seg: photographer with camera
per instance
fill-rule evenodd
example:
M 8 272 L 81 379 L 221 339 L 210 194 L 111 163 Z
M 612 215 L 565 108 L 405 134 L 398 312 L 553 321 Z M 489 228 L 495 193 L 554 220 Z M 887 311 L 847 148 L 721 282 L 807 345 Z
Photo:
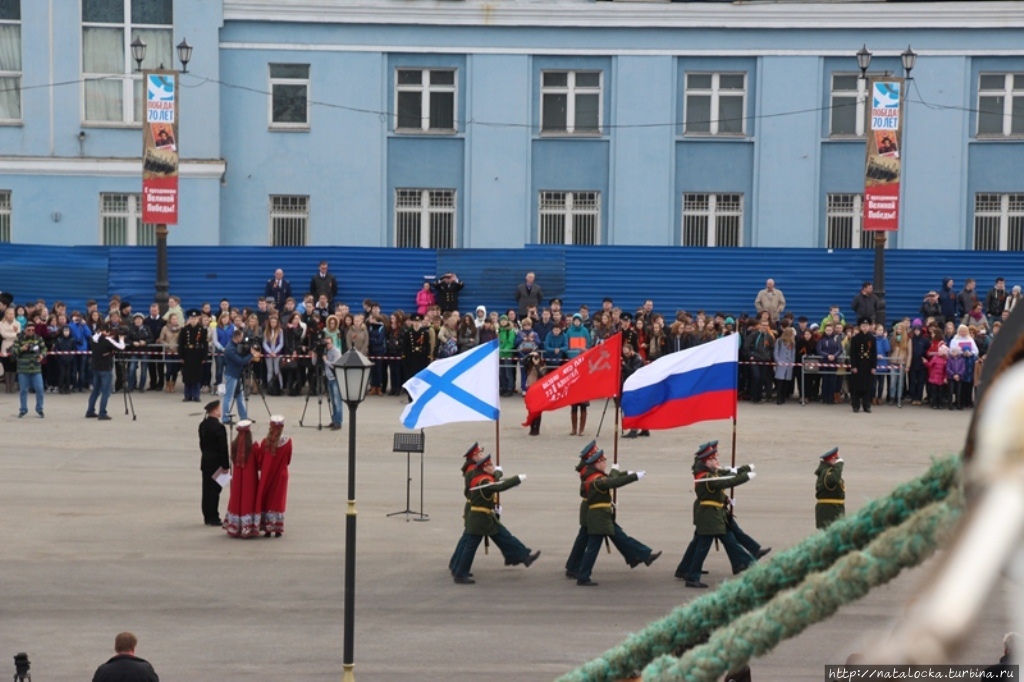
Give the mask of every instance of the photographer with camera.
M 42 361 L 46 354 L 46 347 L 44 342 L 36 333 L 34 325 L 28 324 L 19 336 L 11 349 L 12 353 L 16 358 L 17 366 L 17 375 L 20 392 L 20 401 L 19 418 L 24 417 L 28 410 L 27 401 L 30 388 L 36 392 L 36 412 L 40 418 L 44 418 L 44 396 L 45 392 L 42 374 Z
M 433 282 L 433 286 L 436 291 L 436 301 L 440 308 L 442 313 L 446 313 L 457 311 L 459 306 L 459 293 L 464 285 L 453 272 L 447 272 Z
M 92 354 L 93 388 L 88 400 L 86 418 L 97 418 L 104 421 L 111 419 L 107 412 L 107 405 L 112 389 L 114 373 L 114 363 L 115 353 L 125 349 L 124 330 L 118 326 L 113 326 L 101 322 L 97 327 L 97 331 L 92 340 Z M 99 414 L 95 411 L 97 398 L 100 398 Z
M 229 342 L 224 350 L 224 377 L 225 391 L 222 401 L 222 421 L 226 424 L 231 422 L 231 410 L 232 404 L 237 396 L 238 413 L 241 420 L 248 419 L 247 409 L 242 380 L 242 374 L 248 364 L 261 359 L 260 351 L 244 341 L 244 329 L 234 329 Z

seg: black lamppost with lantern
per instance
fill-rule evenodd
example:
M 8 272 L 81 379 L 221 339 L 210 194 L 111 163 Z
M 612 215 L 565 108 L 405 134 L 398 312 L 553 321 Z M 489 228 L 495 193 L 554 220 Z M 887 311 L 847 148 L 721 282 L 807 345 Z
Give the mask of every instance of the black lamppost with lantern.
M 168 307 L 169 287 L 167 263 L 167 240 L 168 230 L 166 224 L 156 224 L 155 231 L 157 254 L 155 291 L 155 301 L 159 306 L 161 313 L 167 312 Z M 182 67 L 180 71 L 174 71 L 175 75 L 188 73 L 188 65 L 192 57 L 193 47 L 184 38 L 176 47 L 177 55 Z M 142 71 L 142 64 L 146 56 L 147 44 L 137 35 L 130 45 L 132 57 L 136 64 L 136 71 Z M 159 69 L 164 69 L 163 63 Z
M 343 682 L 354 682 L 354 617 L 356 538 L 356 477 L 356 411 L 366 395 L 373 363 L 359 351 L 350 349 L 331 365 L 337 380 L 341 399 L 348 407 L 349 428 L 348 449 L 348 497 L 346 515 L 345 577 L 344 596 L 344 619 Z

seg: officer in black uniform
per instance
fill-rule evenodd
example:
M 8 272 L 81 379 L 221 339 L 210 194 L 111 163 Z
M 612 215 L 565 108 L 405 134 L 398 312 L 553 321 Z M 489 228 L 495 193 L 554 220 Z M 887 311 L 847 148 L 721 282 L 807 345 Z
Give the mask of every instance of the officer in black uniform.
M 221 404 L 219 400 L 213 400 L 205 406 L 205 417 L 198 427 L 201 455 L 202 493 L 202 509 L 205 525 L 220 527 L 219 502 L 221 487 L 212 477 L 220 469 L 228 470 L 230 468 L 227 430 L 221 420 Z
M 209 355 L 208 329 L 200 324 L 200 310 L 192 308 L 186 313 L 188 322 L 179 333 L 179 346 L 178 350 L 182 363 L 182 378 L 184 386 L 184 402 L 199 402 L 202 381 L 203 363 Z

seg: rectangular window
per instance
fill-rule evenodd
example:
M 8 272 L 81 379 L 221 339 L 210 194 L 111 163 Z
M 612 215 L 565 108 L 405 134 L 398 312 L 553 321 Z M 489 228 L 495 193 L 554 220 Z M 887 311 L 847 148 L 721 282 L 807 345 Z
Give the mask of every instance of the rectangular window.
M 11 242 L 12 238 L 11 222 L 12 208 L 12 192 L 8 190 L 4 191 L 0 191 L 0 242 Z
M 141 194 L 115 193 L 101 193 L 100 219 L 102 244 L 106 246 L 152 246 L 156 245 L 155 225 L 142 223 L 142 213 Z
M 396 247 L 403 248 L 449 249 L 454 247 L 455 237 L 455 189 L 396 189 L 395 200 L 395 215 Z
M 309 98 L 310 84 L 309 72 L 311 67 L 307 64 L 269 64 L 271 100 L 270 101 L 270 129 L 308 130 L 310 126 L 310 102 Z
M 745 105 L 746 73 L 686 73 L 684 134 L 693 135 L 743 135 L 745 131 Z
M 684 193 L 683 198 L 682 237 L 681 246 L 710 247 L 737 247 L 742 245 L 743 205 L 743 194 L 712 194 Z
M 602 71 L 542 71 L 541 76 L 541 133 L 582 134 L 600 134 L 602 122 Z
M 978 121 L 977 133 L 979 137 L 1003 137 L 1024 135 L 1024 74 L 1004 73 L 1006 74 L 981 74 L 979 82 Z
M 173 68 L 173 0 L 82 0 L 83 121 L 90 123 L 132 124 L 142 122 L 143 96 L 141 72 L 135 72 L 135 63 L 131 56 L 130 44 L 137 36 L 147 45 L 146 54 L 141 69 Z
M 305 246 L 307 242 L 309 215 L 309 196 L 294 196 L 272 195 L 270 199 L 270 220 L 271 246 Z
M 976 193 L 974 225 L 974 249 L 994 251 L 1024 251 L 1024 193 L 999 194 L 993 193 Z
M 592 191 L 571 192 L 563 191 L 541 191 L 539 205 L 539 240 L 540 244 L 596 245 L 599 241 L 601 217 L 600 193 Z
M 826 218 L 827 228 L 826 247 L 830 249 L 874 248 L 874 237 L 872 232 L 862 231 L 863 215 L 863 194 L 836 193 L 827 195 Z M 888 245 L 892 240 L 886 240 Z
M 831 137 L 863 137 L 865 132 L 868 80 L 882 74 L 868 73 L 865 79 L 858 74 L 843 73 L 833 73 L 831 78 L 830 119 L 829 133 Z
M 21 40 L 20 0 L 0 0 L 0 123 L 20 122 L 22 118 L 21 103 L 22 50 Z
M 399 132 L 430 132 L 453 133 L 457 131 L 456 113 L 456 69 L 413 69 L 399 68 L 396 74 L 396 109 L 395 130 Z

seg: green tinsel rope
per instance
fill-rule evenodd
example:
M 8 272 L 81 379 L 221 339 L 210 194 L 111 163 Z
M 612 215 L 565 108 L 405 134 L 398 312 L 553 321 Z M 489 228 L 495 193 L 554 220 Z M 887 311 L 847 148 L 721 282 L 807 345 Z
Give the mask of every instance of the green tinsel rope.
M 933 554 L 952 532 L 962 509 L 962 496 L 956 492 L 945 501 L 933 504 L 918 512 L 902 525 L 884 532 L 863 551 L 850 553 L 825 572 L 812 575 L 797 588 L 777 596 L 765 606 L 741 617 L 728 627 L 718 629 L 706 644 L 689 651 L 681 658 L 663 656 L 651 663 L 643 672 L 644 682 L 712 682 L 729 671 L 742 667 L 752 658 L 768 652 L 781 641 L 797 635 L 811 625 L 830 617 L 843 605 L 861 598 L 873 588 L 892 580 L 904 569 L 918 565 Z
M 757 564 L 737 579 L 728 581 L 715 591 L 676 609 L 666 617 L 649 625 L 600 657 L 561 677 L 557 682 L 613 682 L 633 675 L 659 656 L 678 656 L 696 644 L 701 638 L 730 623 L 749 611 L 759 608 L 781 591 L 797 586 L 810 574 L 826 570 L 842 556 L 865 547 L 888 528 L 899 525 L 921 508 L 946 497 L 959 481 L 961 458 L 954 456 L 934 463 L 926 473 L 917 479 L 897 486 L 887 497 L 869 502 L 857 513 L 832 524 L 826 532 L 814 533 L 790 549 L 780 553 L 771 561 Z

